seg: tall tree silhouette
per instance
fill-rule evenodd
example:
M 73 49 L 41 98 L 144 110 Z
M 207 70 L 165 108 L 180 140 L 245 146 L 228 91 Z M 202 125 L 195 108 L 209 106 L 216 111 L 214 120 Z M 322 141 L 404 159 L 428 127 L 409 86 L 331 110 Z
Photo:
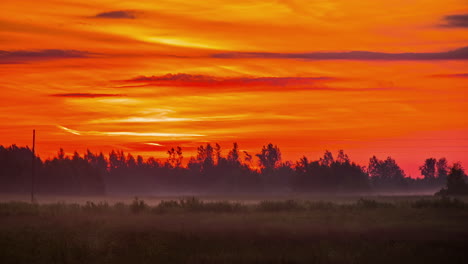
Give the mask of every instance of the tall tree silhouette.
M 234 141 L 232 150 L 229 151 L 227 160 L 232 164 L 238 165 L 240 163 L 239 158 L 240 155 L 239 152 L 238 144 L 235 142 Z
M 435 178 L 436 174 L 436 162 L 437 162 L 435 158 L 430 158 L 426 159 L 424 164 L 418 168 L 420 170 L 422 175 L 428 180 L 432 180 Z
M 178 168 L 181 166 L 183 158 L 182 148 L 179 146 L 175 147 L 177 148 L 172 148 L 167 152 L 169 156 L 167 162 L 171 168 Z
M 263 169 L 267 170 L 271 170 L 278 166 L 281 161 L 281 153 L 279 148 L 271 143 L 270 142 L 267 146 L 263 146 L 263 147 L 260 153 L 256 154 L 256 155 L 259 159 L 259 164 Z
M 448 174 L 449 170 L 448 162 L 447 162 L 446 158 L 441 158 L 437 161 L 436 165 L 437 171 L 437 176 L 439 179 L 443 179 L 445 180 Z
M 327 151 L 324 153 L 324 157 L 316 161 L 311 161 L 305 156 L 296 163 L 295 170 L 295 178 L 293 181 L 293 188 L 300 191 L 334 191 L 357 192 L 367 191 L 369 188 L 369 179 L 367 174 L 361 166 L 351 162 L 348 156 L 340 149 L 336 161 L 333 161 L 333 157 L 331 152 Z
M 447 176 L 446 188 L 441 189 L 437 194 L 442 195 L 468 195 L 468 185 L 466 181 L 467 176 L 466 175 L 463 168 L 460 163 L 456 163 L 451 167 L 450 172 Z
M 326 150 L 324 154 L 323 158 L 320 159 L 320 164 L 324 166 L 331 166 L 331 165 L 334 161 L 334 159 L 332 153 L 330 151 Z
M 339 150 L 336 161 L 337 162 L 341 164 L 346 163 L 350 163 L 350 160 L 347 154 L 344 153 L 344 150 Z M 332 161 L 333 159 L 333 158 L 331 154 L 331 152 L 329 155 L 331 159 Z
M 371 181 L 374 187 L 384 189 L 396 189 L 401 188 L 407 185 L 405 178 L 406 177 L 404 172 L 399 166 L 393 158 L 389 157 L 385 160 L 380 160 L 375 156 L 369 159 L 368 171 L 370 178 L 371 176 Z

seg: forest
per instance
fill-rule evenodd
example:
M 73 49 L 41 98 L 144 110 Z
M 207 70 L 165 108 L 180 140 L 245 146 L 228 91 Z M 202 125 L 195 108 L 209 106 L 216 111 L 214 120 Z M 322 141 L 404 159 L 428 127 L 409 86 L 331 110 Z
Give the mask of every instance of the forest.
M 0 193 L 29 193 L 33 184 L 37 193 L 57 195 L 86 195 L 123 194 L 132 195 L 166 193 L 285 193 L 294 192 L 335 194 L 336 193 L 355 193 L 359 194 L 385 192 L 412 192 L 429 191 L 440 194 L 466 194 L 468 189 L 466 182 L 467 177 L 460 163 L 449 164 L 445 158 L 429 158 L 423 161 L 419 169 L 423 178 L 409 178 L 393 158 L 380 159 L 375 156 L 371 157 L 367 166 L 361 166 L 352 161 L 344 151 L 340 150 L 335 156 L 327 150 L 319 160 L 310 160 L 305 156 L 295 163 L 282 160 L 280 148 L 272 143 L 266 145 L 255 155 L 240 150 L 237 142 L 223 155 L 219 144 L 206 144 L 198 147 L 196 156 L 190 158 L 186 161 L 181 147 L 170 148 L 167 152 L 168 156 L 166 160 L 159 160 L 152 157 L 146 158 L 114 150 L 107 155 L 88 151 L 82 155 L 76 152 L 71 156 L 65 154 L 64 150 L 60 149 L 55 157 L 45 160 L 33 155 L 30 148 L 13 145 L 8 147 L 0 146 Z

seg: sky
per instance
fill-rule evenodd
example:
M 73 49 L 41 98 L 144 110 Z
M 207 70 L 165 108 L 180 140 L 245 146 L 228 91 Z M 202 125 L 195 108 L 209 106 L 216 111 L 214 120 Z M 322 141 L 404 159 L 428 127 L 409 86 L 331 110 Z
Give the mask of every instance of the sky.
M 468 168 L 468 1 L 464 0 L 389 0 L 244 1 L 135 0 L 131 1 L 98 0 L 94 1 L 64 0 L 1 0 L 0 8 L 0 145 L 31 145 L 31 130 L 37 129 L 37 152 L 43 158 L 52 157 L 60 147 L 67 152 L 91 150 L 107 152 L 118 149 L 135 154 L 164 158 L 169 147 L 182 146 L 185 158 L 195 154 L 196 147 L 207 142 L 220 143 L 226 155 L 233 142 L 238 142 L 241 149 L 254 154 L 271 141 L 279 146 L 285 160 L 295 161 L 304 155 L 317 160 L 326 149 L 335 152 L 343 148 L 351 159 L 365 166 L 372 154 L 380 158 L 393 157 L 410 176 L 419 177 L 418 167 L 428 157 L 445 157 L 451 162 L 461 161 Z

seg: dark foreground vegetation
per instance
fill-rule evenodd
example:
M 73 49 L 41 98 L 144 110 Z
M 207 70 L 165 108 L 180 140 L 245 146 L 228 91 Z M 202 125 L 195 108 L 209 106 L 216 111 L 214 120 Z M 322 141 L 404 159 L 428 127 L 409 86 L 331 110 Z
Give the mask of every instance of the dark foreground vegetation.
M 267 145 L 254 155 L 241 151 L 235 142 L 230 150 L 223 151 L 218 144 L 208 144 L 198 147 L 196 156 L 184 161 L 184 156 L 180 147 L 169 149 L 167 160 L 148 159 L 119 151 L 113 151 L 106 155 L 89 151 L 82 155 L 76 152 L 69 156 L 61 149 L 55 158 L 44 160 L 32 155 L 30 148 L 13 146 L 7 147 L 0 146 L 0 193 L 28 193 L 31 188 L 31 175 L 34 170 L 34 184 L 36 193 L 59 195 L 78 195 L 127 194 L 134 195 L 168 193 L 284 193 L 292 192 L 317 193 L 424 192 L 435 192 L 446 186 L 441 195 L 461 195 L 468 194 L 467 176 L 459 163 L 450 166 L 445 158 L 427 158 L 419 169 L 424 178 L 415 179 L 407 176 L 392 157 L 381 160 L 374 156 L 370 159 L 367 168 L 351 161 L 347 154 L 340 150 L 335 157 L 327 150 L 321 159 L 311 161 L 306 156 L 296 162 L 282 161 L 280 148 L 272 144 Z
M 151 207 L 142 200 L 135 199 L 131 204 L 118 203 L 114 204 L 88 202 L 83 204 L 33 204 L 17 202 L 0 203 L 0 263 L 225 263 L 428 263 L 468 263 L 466 247 L 468 243 L 468 204 L 461 200 L 445 197 L 428 197 L 421 199 L 394 200 L 388 199 L 359 199 L 343 203 L 312 201 L 265 201 L 254 204 L 245 204 L 233 202 L 208 202 L 190 198 L 179 200 L 163 201 Z

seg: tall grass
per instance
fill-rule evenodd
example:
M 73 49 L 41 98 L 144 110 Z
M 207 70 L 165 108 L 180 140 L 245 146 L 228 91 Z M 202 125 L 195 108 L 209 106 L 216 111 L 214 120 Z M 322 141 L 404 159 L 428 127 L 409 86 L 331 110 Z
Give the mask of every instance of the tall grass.
M 130 203 L 87 202 L 83 204 L 54 203 L 50 204 L 33 204 L 21 202 L 0 202 L 0 263 L 158 263 L 393 263 L 468 263 L 466 248 L 468 241 L 468 208 L 466 203 L 454 198 L 418 199 L 414 200 L 387 202 L 364 198 L 347 203 L 333 203 L 321 201 L 286 200 L 282 201 L 264 201 L 254 204 L 224 201 L 204 201 L 191 196 L 182 199 L 162 201 L 156 205 L 150 205 L 137 197 Z
M 447 208 L 464 209 L 468 209 L 468 204 L 456 198 L 451 198 L 447 196 L 443 196 L 438 199 L 431 199 L 433 200 L 425 199 L 420 199 L 415 201 L 410 205 L 414 208 Z
M 155 212 L 162 213 L 170 211 L 177 211 L 200 212 L 207 212 L 228 213 L 239 212 L 247 209 L 247 206 L 241 204 L 236 202 L 222 201 L 209 202 L 205 202 L 195 197 L 187 197 L 189 198 L 184 198 L 177 201 L 172 200 L 168 201 L 162 201 L 152 210 Z
M 352 203 L 336 203 L 320 201 L 309 201 L 287 200 L 281 201 L 269 200 L 265 200 L 255 204 L 245 204 L 237 202 L 223 201 L 204 201 L 194 197 L 189 197 L 176 200 L 164 200 L 154 206 L 150 206 L 143 200 L 136 197 L 130 204 L 120 203 L 116 203 L 112 205 L 105 202 L 99 202 L 97 203 L 89 201 L 84 204 L 68 203 L 33 204 L 24 202 L 0 202 L 0 216 L 19 215 L 35 215 L 44 214 L 49 215 L 81 213 L 97 214 L 110 213 L 147 214 L 154 213 L 158 214 L 171 213 L 182 213 L 186 212 L 193 213 L 201 212 L 224 213 L 253 212 L 298 212 L 322 210 L 342 210 L 346 209 L 361 210 L 386 209 L 404 208 L 415 209 L 431 208 L 436 209 L 468 209 L 468 204 L 465 202 L 456 198 L 444 197 L 432 199 L 418 199 L 411 201 L 399 202 L 383 202 L 371 199 L 361 198 Z

